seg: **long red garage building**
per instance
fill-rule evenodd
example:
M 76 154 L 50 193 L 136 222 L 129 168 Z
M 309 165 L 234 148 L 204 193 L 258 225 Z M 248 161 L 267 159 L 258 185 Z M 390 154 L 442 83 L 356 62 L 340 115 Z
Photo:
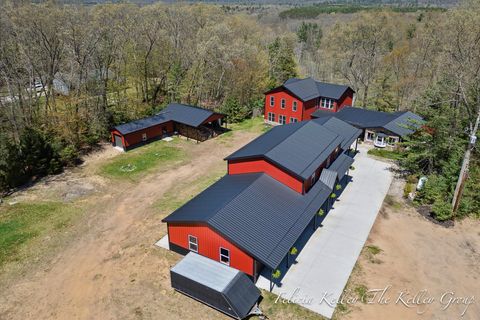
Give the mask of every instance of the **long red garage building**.
M 177 133 L 192 139 L 199 141 L 203 141 L 215 136 L 223 131 L 222 126 L 225 115 L 194 106 L 175 103 L 170 103 L 166 108 L 156 115 L 116 126 L 111 131 L 111 141 L 114 146 L 127 150 L 152 141 Z
M 311 78 L 300 79 L 292 78 L 287 80 L 284 84 L 265 93 L 264 118 L 267 123 L 274 125 L 292 123 L 312 119 L 312 113 L 318 110 L 328 111 L 334 113 L 339 111 L 347 106 L 353 106 L 355 91 L 348 86 L 328 83 L 317 81 Z
M 194 252 L 244 272 L 256 282 L 262 269 L 267 268 L 270 274 L 275 269 L 288 267 L 288 256 L 291 249 L 306 230 L 311 230 L 317 228 L 320 217 L 316 214 L 321 208 L 328 212 L 330 195 L 334 192 L 336 183 L 343 183 L 348 170 L 353 162 L 353 158 L 346 153 L 361 134 L 361 130 L 335 118 L 331 117 L 275 127 L 226 158 L 228 165 L 228 174 L 164 219 L 167 225 L 170 250 L 183 254 Z

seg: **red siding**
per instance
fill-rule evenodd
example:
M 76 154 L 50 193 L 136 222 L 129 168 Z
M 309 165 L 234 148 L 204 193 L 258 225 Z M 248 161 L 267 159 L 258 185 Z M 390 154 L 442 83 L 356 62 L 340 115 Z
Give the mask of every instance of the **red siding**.
M 353 90 L 349 89 L 348 89 L 346 93 L 339 99 L 338 106 L 336 110 L 337 113 L 339 111 L 346 106 L 352 106 L 353 100 Z
M 190 225 L 168 224 L 169 241 L 188 250 L 188 234 L 197 237 L 198 243 L 198 253 L 216 261 L 220 260 L 219 252 L 221 247 L 230 250 L 230 266 L 252 276 L 254 275 L 254 259 L 207 226 L 201 225 Z
M 286 123 L 290 123 L 290 118 L 292 117 L 297 119 L 297 121 L 302 121 L 302 114 L 303 102 L 291 95 L 286 91 L 278 89 L 280 90 L 270 93 L 265 96 L 265 102 L 264 119 L 268 121 L 268 113 L 272 111 L 275 115 L 275 122 L 279 122 L 279 115 L 283 115 L 286 116 Z M 273 96 L 275 100 L 274 103 L 274 107 L 270 106 L 270 97 Z M 297 103 L 297 111 L 292 110 L 293 103 L 295 100 Z M 281 100 L 285 98 L 285 107 L 283 110 L 281 107 Z
M 173 122 L 168 122 L 163 124 L 154 126 L 124 135 L 123 137 L 124 141 L 124 147 L 127 148 L 142 142 L 142 134 L 145 133 L 147 134 L 147 140 L 148 140 L 162 136 L 163 132 L 162 129 L 166 127 L 167 133 L 173 133 L 174 129 L 173 126 Z
M 237 160 L 228 162 L 228 174 L 235 174 L 252 173 L 263 172 L 299 193 L 303 193 L 303 182 L 300 180 L 294 177 L 267 161 L 262 159 L 254 159 L 250 160 Z
M 286 123 L 290 123 L 290 117 L 294 117 L 298 119 L 298 121 L 309 120 L 311 119 L 311 114 L 317 110 L 336 112 L 340 111 L 343 107 L 352 105 L 353 99 L 353 90 L 348 89 L 342 97 L 338 101 L 334 100 L 334 105 L 333 109 L 327 109 L 319 106 L 319 97 L 305 102 L 300 101 L 284 89 L 280 88 L 277 90 L 265 95 L 265 102 L 264 119 L 268 121 L 268 113 L 272 111 L 275 115 L 275 122 L 279 122 L 279 115 L 285 115 L 287 119 Z M 292 112 L 292 105 L 293 101 L 297 101 L 297 112 Z M 270 97 L 272 96 L 276 99 L 273 107 L 270 106 Z M 281 109 L 281 99 L 285 99 L 286 105 L 285 109 Z

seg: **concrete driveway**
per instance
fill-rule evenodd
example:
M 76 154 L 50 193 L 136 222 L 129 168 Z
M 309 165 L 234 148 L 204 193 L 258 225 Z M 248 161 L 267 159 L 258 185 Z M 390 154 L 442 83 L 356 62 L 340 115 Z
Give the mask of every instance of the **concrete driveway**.
M 387 163 L 375 160 L 367 156 L 367 149 L 364 145 L 359 147 L 360 153 L 355 157 L 354 170 L 349 170 L 352 180 L 346 187 L 324 220 L 321 227 L 316 230 L 298 256 L 296 264 L 292 265 L 282 280 L 281 286 L 275 286 L 273 290 L 274 293 L 299 304 L 330 319 L 367 238 L 394 176 Z M 257 281 L 257 286 L 269 290 L 269 280 L 262 277 Z

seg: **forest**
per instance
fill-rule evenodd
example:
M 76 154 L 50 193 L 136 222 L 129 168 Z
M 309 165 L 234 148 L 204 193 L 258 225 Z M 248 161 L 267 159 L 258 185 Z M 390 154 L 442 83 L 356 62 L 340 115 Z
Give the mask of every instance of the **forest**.
M 480 216 L 480 175 L 478 150 L 469 142 L 476 131 L 480 112 L 480 5 L 478 1 L 466 1 L 455 7 L 443 10 L 394 10 L 386 8 L 341 13 L 323 12 L 307 17 L 280 15 L 283 9 L 270 7 L 252 12 L 232 10 L 224 6 L 204 4 L 155 4 L 140 6 L 134 4 L 62 5 L 52 2 L 40 4 L 6 1 L 0 9 L 0 190 L 6 192 L 45 175 L 61 172 L 65 167 L 77 165 L 81 156 L 109 138 L 109 129 L 114 125 L 156 113 L 172 100 L 225 112 L 230 122 L 237 122 L 257 114 L 263 107 L 263 92 L 294 76 L 310 76 L 323 81 L 348 84 L 358 93 L 356 106 L 385 111 L 411 110 L 423 116 L 428 122 L 421 131 L 403 144 L 398 151 L 398 160 L 410 180 L 426 176 L 428 181 L 415 200 L 419 205 L 427 206 L 439 221 L 467 215 Z M 468 174 L 458 210 L 453 210 L 451 203 L 466 152 L 470 157 Z

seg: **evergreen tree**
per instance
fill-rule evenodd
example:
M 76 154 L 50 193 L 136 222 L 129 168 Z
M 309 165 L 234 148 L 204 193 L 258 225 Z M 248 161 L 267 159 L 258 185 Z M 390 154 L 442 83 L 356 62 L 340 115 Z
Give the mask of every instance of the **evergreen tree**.
M 269 75 L 273 82 L 275 86 L 281 84 L 290 78 L 297 76 L 296 65 L 294 57 L 294 47 L 292 43 L 286 39 L 277 37 L 274 42 L 270 44 L 268 48 L 269 56 Z

